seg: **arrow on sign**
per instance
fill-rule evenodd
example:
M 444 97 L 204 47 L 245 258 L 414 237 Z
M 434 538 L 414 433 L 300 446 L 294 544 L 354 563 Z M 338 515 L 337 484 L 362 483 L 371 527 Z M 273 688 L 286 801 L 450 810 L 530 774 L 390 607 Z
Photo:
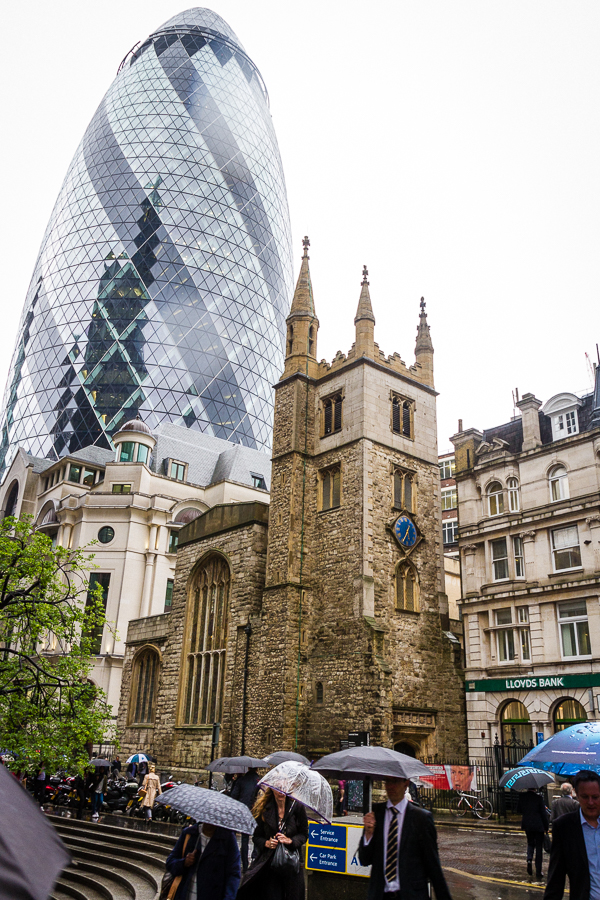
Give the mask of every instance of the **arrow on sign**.
M 317 829 L 313 829 L 315 830 L 310 830 L 310 837 L 312 838 L 316 838 L 314 837 L 319 836 L 319 830 Z
M 310 856 L 310 860 L 311 862 L 319 858 L 318 857 L 317 855 L 311 854 Z

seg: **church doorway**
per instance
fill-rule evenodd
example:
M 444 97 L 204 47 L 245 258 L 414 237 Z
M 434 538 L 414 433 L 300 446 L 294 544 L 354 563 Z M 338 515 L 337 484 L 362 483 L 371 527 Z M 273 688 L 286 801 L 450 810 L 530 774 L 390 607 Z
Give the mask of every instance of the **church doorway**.
M 412 758 L 416 758 L 416 751 L 415 747 L 411 744 L 405 741 L 401 741 L 394 744 L 394 750 L 398 752 L 402 753 Z

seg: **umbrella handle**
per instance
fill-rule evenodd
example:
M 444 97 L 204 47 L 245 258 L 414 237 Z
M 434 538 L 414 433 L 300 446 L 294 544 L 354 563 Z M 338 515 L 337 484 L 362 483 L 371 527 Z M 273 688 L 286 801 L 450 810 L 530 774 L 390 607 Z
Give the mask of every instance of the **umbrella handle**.
M 363 783 L 363 814 L 371 812 L 372 807 L 372 782 L 370 777 L 366 776 Z

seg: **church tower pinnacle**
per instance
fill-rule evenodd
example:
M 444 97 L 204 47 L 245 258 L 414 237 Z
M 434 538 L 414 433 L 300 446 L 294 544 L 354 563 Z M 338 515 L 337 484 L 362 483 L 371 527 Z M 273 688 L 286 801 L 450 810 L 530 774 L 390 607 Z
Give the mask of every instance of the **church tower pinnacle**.
M 357 312 L 354 320 L 356 332 L 355 342 L 356 356 L 366 356 L 374 358 L 375 354 L 374 334 L 375 318 L 373 312 L 369 291 L 368 270 L 366 266 L 363 266 L 363 277 Z
M 317 362 L 316 357 L 317 335 L 319 323 L 315 313 L 314 300 L 309 265 L 308 249 L 310 245 L 310 240 L 306 236 L 303 240 L 304 250 L 299 274 L 289 314 L 286 321 L 287 325 L 285 366 L 282 378 L 285 378 L 299 371 L 312 377 L 316 375 Z
M 434 352 L 430 334 L 430 327 L 427 322 L 426 304 L 424 298 L 421 296 L 420 305 L 420 312 L 415 349 L 415 355 L 417 364 L 421 367 L 423 380 L 432 387 L 434 386 L 433 365 L 433 354 Z

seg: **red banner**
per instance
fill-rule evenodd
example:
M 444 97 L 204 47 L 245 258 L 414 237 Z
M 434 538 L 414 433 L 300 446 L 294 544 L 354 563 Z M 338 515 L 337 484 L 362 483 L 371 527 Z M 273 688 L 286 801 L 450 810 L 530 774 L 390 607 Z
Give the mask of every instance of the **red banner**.
M 419 776 L 419 780 L 426 786 L 444 790 L 456 790 L 468 792 L 477 789 L 477 771 L 475 766 L 449 764 L 451 765 L 440 765 L 427 765 L 431 773 L 431 777 L 425 776 Z

